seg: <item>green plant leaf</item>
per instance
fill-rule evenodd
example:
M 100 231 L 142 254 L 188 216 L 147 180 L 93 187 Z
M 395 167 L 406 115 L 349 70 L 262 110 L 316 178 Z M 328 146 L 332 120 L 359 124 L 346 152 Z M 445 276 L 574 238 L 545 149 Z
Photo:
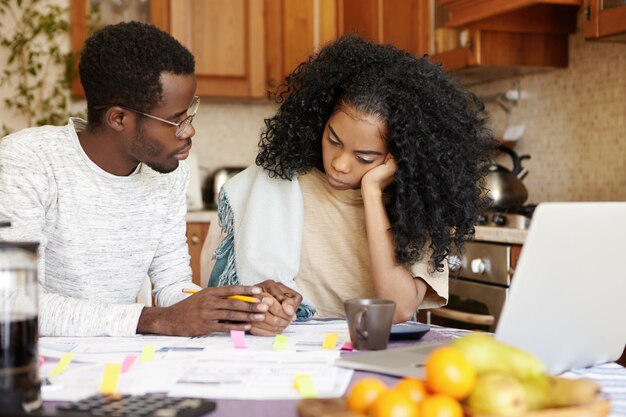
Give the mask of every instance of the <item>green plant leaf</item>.
M 74 59 L 71 52 L 63 52 L 68 48 L 69 28 L 69 7 L 64 7 L 54 4 L 49 4 L 48 0 L 0 0 L 0 15 L 9 16 L 13 21 L 9 25 L 5 16 L 0 24 L 0 47 L 7 52 L 0 78 L 0 85 L 10 86 L 13 90 L 9 97 L 4 99 L 4 107 L 12 112 L 24 114 L 29 124 L 52 123 L 65 123 L 69 115 L 71 102 L 69 98 L 73 79 L 78 75 L 74 67 Z M 6 125 L 2 127 L 5 132 L 9 129 Z

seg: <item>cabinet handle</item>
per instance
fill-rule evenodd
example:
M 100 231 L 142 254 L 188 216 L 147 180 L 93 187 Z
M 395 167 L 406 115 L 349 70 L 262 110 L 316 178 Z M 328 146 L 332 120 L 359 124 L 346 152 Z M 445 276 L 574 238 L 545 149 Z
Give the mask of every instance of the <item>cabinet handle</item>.
M 194 233 L 191 237 L 190 241 L 191 239 L 192 244 L 196 245 L 197 244 L 200 242 L 200 239 L 198 235 Z
M 433 315 L 458 321 L 468 323 L 479 325 L 487 325 L 489 326 L 494 324 L 495 320 L 494 316 L 490 315 L 486 315 L 463 312 L 454 310 L 447 308 L 439 308 L 430 310 L 431 315 Z

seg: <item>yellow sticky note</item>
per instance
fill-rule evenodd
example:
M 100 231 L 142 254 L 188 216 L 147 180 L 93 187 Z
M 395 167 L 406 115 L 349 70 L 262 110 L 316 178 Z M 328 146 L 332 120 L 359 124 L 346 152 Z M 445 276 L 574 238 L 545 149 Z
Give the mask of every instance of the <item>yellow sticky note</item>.
M 121 364 L 107 364 L 105 367 L 104 373 L 100 387 L 99 391 L 103 394 L 115 394 L 117 389 L 118 382 L 121 371 Z
M 156 346 L 152 345 L 146 345 L 142 350 L 142 352 L 140 356 L 140 361 L 143 362 L 151 361 L 153 360 L 155 356 Z
M 283 350 L 287 348 L 288 340 L 287 336 L 279 335 L 279 334 L 275 336 L 275 340 L 273 346 L 272 346 L 274 350 Z
M 326 335 L 323 342 L 322 349 L 326 349 L 333 350 L 335 347 L 337 343 L 338 335 L 337 333 L 328 333 L 330 334 L 326 334 Z
M 302 398 L 317 398 L 317 393 L 314 386 L 313 381 L 310 375 L 302 374 L 296 374 L 294 381 L 294 388 L 298 391 Z
M 68 367 L 72 360 L 74 355 L 73 353 L 66 353 L 61 357 L 59 362 L 56 366 L 51 372 L 50 375 L 54 376 L 60 374 L 65 371 L 66 368 Z

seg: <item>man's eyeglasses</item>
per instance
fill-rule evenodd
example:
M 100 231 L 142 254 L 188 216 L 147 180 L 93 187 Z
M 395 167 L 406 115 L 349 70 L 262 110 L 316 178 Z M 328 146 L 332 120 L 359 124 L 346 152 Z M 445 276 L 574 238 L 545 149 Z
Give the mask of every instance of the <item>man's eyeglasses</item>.
M 186 112 L 187 117 L 179 122 L 174 122 L 140 111 L 126 106 L 120 105 L 118 106 L 125 109 L 136 113 L 162 122 L 176 127 L 175 136 L 179 138 L 183 135 L 187 128 L 192 122 L 196 114 L 199 107 L 200 101 L 199 96 L 194 96 L 192 101 L 189 107 Z M 104 106 L 95 106 L 98 107 L 106 107 Z

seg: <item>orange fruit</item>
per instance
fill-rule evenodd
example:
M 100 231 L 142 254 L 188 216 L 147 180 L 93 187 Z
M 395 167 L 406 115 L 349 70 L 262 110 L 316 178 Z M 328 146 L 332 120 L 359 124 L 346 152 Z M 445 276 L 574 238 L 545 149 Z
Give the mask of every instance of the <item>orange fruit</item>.
M 404 377 L 394 386 L 394 388 L 408 393 L 410 397 L 414 402 L 419 403 L 423 398 L 427 396 L 427 390 L 424 382 L 416 378 Z
M 477 375 L 475 367 L 469 360 L 464 352 L 457 348 L 450 346 L 444 346 L 436 349 L 429 355 L 425 363 L 426 381 L 427 388 L 434 393 L 448 395 L 458 400 L 462 400 L 468 396 L 475 386 Z
M 419 413 L 419 409 L 417 403 L 413 401 L 407 392 L 394 388 L 381 393 L 374 403 L 370 411 L 370 415 L 373 417 L 418 417 Z
M 435 394 L 427 397 L 419 404 L 420 413 L 420 417 L 463 417 L 463 409 L 458 400 L 446 395 L 440 394 Z
M 359 413 L 367 413 L 381 393 L 387 390 L 387 386 L 381 381 L 372 377 L 366 377 L 357 381 L 352 387 L 347 397 L 347 407 L 352 411 Z

